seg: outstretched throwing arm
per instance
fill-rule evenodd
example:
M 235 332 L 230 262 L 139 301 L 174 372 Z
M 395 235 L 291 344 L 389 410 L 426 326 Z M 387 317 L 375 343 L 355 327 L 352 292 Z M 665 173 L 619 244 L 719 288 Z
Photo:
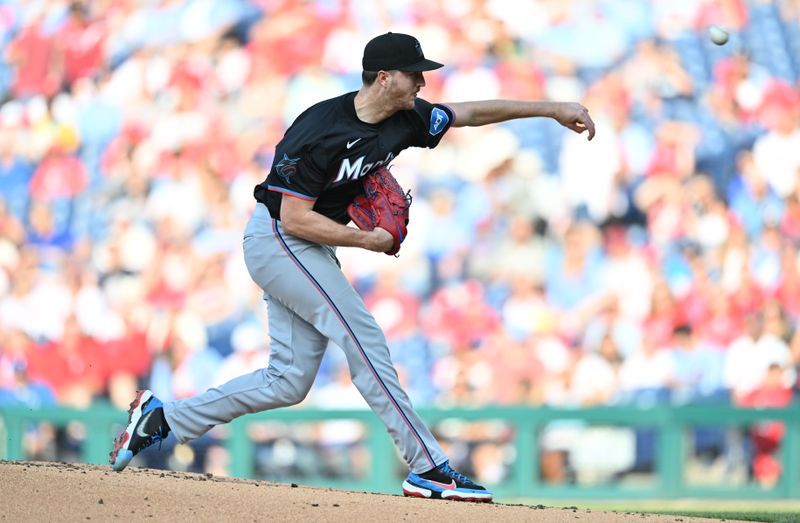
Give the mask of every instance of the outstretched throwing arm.
M 456 127 L 473 126 L 480 126 L 514 119 L 534 117 L 547 117 L 552 118 L 562 125 L 577 133 L 587 132 L 588 141 L 595 136 L 595 127 L 586 107 L 578 103 L 569 102 L 496 100 L 463 102 L 446 104 L 456 113 L 456 119 L 452 125 Z

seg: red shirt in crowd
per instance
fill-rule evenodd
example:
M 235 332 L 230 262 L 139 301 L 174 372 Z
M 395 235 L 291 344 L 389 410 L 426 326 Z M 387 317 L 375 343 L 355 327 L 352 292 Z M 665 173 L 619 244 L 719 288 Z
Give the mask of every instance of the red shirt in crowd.
M 59 90 L 61 82 L 61 73 L 53 37 L 45 34 L 42 21 L 38 20 L 31 23 L 22 29 L 17 37 L 10 44 L 8 50 L 12 63 L 16 65 L 16 71 L 15 80 L 11 88 L 13 96 L 21 98 L 37 95 L 52 96 Z
M 70 335 L 61 340 L 48 342 L 31 350 L 29 354 L 29 375 L 32 380 L 41 380 L 50 386 L 55 393 L 57 398 L 62 399 L 67 396 L 74 387 L 90 390 L 92 394 L 100 393 L 104 390 L 108 373 L 109 362 L 101 345 L 93 338 L 83 335 L 74 336 Z
M 81 78 L 94 77 L 104 66 L 104 52 L 106 36 L 106 30 L 100 22 L 88 20 L 83 15 L 75 14 L 69 18 L 57 33 L 56 40 L 63 58 L 64 72 L 64 81 L 70 84 Z

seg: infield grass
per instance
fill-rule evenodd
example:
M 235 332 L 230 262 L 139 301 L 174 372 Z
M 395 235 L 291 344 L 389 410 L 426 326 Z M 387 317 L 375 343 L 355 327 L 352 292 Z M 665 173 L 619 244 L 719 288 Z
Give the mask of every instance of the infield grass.
M 526 499 L 517 501 L 523 504 L 540 504 L 550 507 L 573 507 L 603 511 L 662 514 L 681 516 L 774 523 L 800 523 L 800 500 L 696 500 L 692 499 L 636 501 L 628 500 L 599 501 L 575 500 L 536 500 Z
M 748 512 L 726 511 L 649 511 L 649 513 L 671 515 L 721 519 L 773 523 L 800 523 L 800 518 L 797 514 L 774 512 Z

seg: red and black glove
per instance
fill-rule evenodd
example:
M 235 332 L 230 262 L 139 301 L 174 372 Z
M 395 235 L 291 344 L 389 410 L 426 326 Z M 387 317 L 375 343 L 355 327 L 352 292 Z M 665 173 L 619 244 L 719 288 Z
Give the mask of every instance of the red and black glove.
M 405 193 L 388 168 L 381 166 L 363 180 L 363 194 L 357 196 L 347 209 L 348 216 L 360 229 L 370 231 L 377 227 L 387 230 L 394 238 L 394 246 L 385 254 L 394 255 L 400 250 L 401 244 L 407 235 L 407 226 L 409 222 L 409 210 L 412 199 L 409 191 Z

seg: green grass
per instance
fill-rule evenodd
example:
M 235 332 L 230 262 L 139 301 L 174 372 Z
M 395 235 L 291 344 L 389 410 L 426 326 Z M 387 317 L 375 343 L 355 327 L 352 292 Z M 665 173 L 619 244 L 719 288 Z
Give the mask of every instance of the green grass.
M 691 499 L 635 501 L 631 500 L 598 501 L 592 500 L 527 500 L 517 500 L 523 504 L 540 504 L 550 507 L 574 507 L 591 510 L 658 514 L 706 518 L 773 523 L 800 523 L 800 500 L 709 500 Z
M 736 511 L 680 511 L 667 510 L 663 511 L 648 511 L 648 513 L 671 515 L 721 519 L 774 523 L 800 523 L 800 516 L 795 513 L 776 512 L 764 511 L 766 512 Z

